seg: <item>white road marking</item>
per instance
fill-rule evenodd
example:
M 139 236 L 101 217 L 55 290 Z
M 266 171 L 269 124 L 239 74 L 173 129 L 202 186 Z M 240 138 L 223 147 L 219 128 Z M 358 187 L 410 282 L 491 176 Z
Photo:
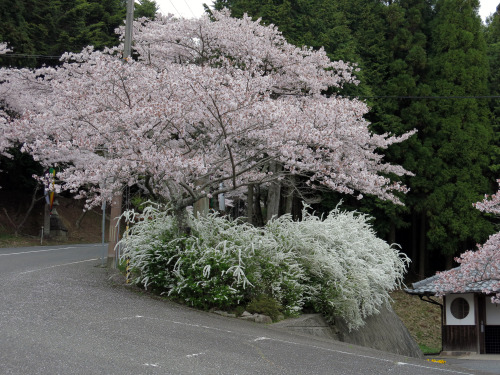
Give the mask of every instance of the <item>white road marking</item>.
M 76 249 L 77 247 L 74 246 L 72 247 L 56 248 L 40 250 L 27 251 L 23 252 L 14 253 L 0 254 L 0 256 L 21 255 L 24 254 L 34 253 L 47 252 L 52 251 L 56 251 L 72 249 Z
M 188 323 L 170 320 L 166 320 L 174 324 L 178 324 L 188 326 L 201 328 L 218 331 L 229 333 L 232 333 L 232 331 L 218 328 L 215 327 L 205 326 L 197 324 Z M 155 319 L 153 318 L 148 318 L 151 319 Z
M 68 263 L 60 264 L 42 268 L 37 269 L 18 273 L 19 274 L 25 274 L 40 271 L 63 266 L 71 265 L 86 262 L 95 261 L 101 259 L 99 258 L 94 258 L 92 259 L 91 259 L 79 261 Z
M 200 353 L 197 353 L 186 355 L 187 358 L 190 358 L 206 354 L 203 352 Z

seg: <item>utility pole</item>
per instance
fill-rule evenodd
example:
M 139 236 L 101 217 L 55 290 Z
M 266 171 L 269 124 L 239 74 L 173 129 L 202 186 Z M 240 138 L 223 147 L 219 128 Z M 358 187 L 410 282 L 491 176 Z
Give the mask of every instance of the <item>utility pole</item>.
M 128 0 L 127 4 L 126 23 L 125 33 L 124 48 L 124 59 L 125 59 L 131 55 L 132 32 L 133 28 L 134 6 L 134 0 Z
M 109 232 L 108 252 L 107 261 L 107 266 L 112 268 L 116 267 L 115 250 L 116 245 L 119 240 L 120 231 L 119 230 L 119 218 L 122 213 L 122 205 L 123 195 L 121 190 L 114 194 L 111 204 L 111 208 Z M 134 4 L 134 0 L 128 0 L 127 5 L 125 35 L 123 56 L 124 60 L 131 56 L 132 33 L 133 27 Z

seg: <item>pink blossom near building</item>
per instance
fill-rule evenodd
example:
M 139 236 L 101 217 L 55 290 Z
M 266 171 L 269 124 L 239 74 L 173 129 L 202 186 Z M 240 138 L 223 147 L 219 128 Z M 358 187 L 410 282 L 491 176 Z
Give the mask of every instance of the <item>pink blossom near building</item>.
M 431 302 L 433 295 L 443 296 L 443 351 L 461 351 L 483 353 L 500 353 L 500 232 L 490 236 L 488 240 L 482 245 L 477 245 L 477 250 L 463 252 L 456 260 L 461 266 L 439 273 L 434 276 L 413 284 L 413 288 L 405 290 L 411 294 L 415 294 Z M 500 192 L 490 195 L 486 195 L 483 201 L 476 203 L 475 207 L 482 211 L 496 214 L 500 213 Z

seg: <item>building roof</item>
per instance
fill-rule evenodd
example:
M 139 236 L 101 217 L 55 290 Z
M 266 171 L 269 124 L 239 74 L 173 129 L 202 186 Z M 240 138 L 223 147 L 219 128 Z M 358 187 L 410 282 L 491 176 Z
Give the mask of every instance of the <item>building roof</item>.
M 412 284 L 412 288 L 406 288 L 405 292 L 416 295 L 435 295 L 437 291 L 437 286 L 438 274 L 433 276 Z M 494 285 L 500 280 L 490 279 L 474 282 L 468 283 L 460 293 L 481 293 L 485 290 L 493 290 Z M 497 288 L 496 292 L 500 291 Z M 458 266 L 457 269 L 461 269 Z

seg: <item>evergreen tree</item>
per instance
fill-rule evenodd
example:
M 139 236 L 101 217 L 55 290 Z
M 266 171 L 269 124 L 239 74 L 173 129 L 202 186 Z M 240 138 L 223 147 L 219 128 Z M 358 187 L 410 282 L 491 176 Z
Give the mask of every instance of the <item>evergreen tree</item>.
M 486 101 L 473 97 L 487 95 L 488 65 L 485 40 L 482 31 L 481 21 L 478 15 L 479 0 L 438 0 L 436 4 L 436 14 L 432 22 L 432 37 L 430 49 L 431 70 L 429 76 L 429 84 L 434 95 L 445 99 L 428 100 L 428 107 L 431 115 L 423 130 L 425 137 L 423 144 L 428 154 L 426 158 L 420 160 L 416 172 L 423 181 L 420 188 L 429 192 L 423 203 L 428 219 L 428 236 L 430 249 L 439 251 L 447 257 L 449 266 L 454 255 L 470 247 L 472 243 L 482 242 L 493 230 L 492 225 L 473 208 L 472 204 L 482 197 L 483 192 L 491 190 L 488 173 L 494 150 L 492 145 L 493 130 L 489 120 L 489 111 Z
M 4 0 L 0 2 L 0 42 L 8 42 L 10 47 L 14 47 L 17 55 L 21 54 L 34 55 L 36 51 L 35 45 L 33 40 L 31 40 L 29 31 L 28 24 L 24 17 L 26 13 L 25 2 L 21 0 Z M 28 60 L 20 57 L 8 58 L 0 56 L 0 66 L 22 66 L 24 65 L 31 66 L 35 64 L 35 60 L 32 58 Z
M 393 234 L 391 240 L 404 244 L 413 261 L 411 267 L 416 271 L 417 260 L 426 252 L 426 237 L 424 221 L 425 211 L 421 203 L 427 192 L 420 188 L 421 180 L 419 169 L 428 152 L 424 145 L 426 136 L 425 127 L 429 120 L 430 113 L 426 102 L 415 98 L 431 94 L 427 80 L 429 72 L 429 62 L 427 54 L 430 35 L 429 23 L 433 16 L 433 2 L 428 0 L 400 0 L 385 6 L 385 17 L 387 24 L 385 39 L 387 44 L 386 55 L 386 63 L 381 82 L 373 88 L 377 96 L 369 116 L 374 128 L 377 132 L 393 132 L 400 133 L 416 128 L 419 132 L 400 147 L 391 147 L 384 156 L 393 163 L 400 163 L 417 175 L 405 181 L 411 190 L 405 197 L 406 208 L 392 207 L 385 204 L 382 211 L 378 208 L 382 203 L 374 205 L 372 213 L 376 215 L 378 221 L 385 221 Z M 396 229 L 402 229 L 401 234 L 396 237 Z
M 140 0 L 137 2 L 135 2 L 134 7 L 134 18 L 138 18 L 145 17 L 149 18 L 154 19 L 155 16 L 159 9 L 159 5 L 153 0 Z
M 6 56 L 0 58 L 0 65 L 31 67 L 57 64 L 58 58 L 61 54 L 67 51 L 78 52 L 87 45 L 92 45 L 98 49 L 118 44 L 118 38 L 114 31 L 122 24 L 126 14 L 126 0 L 3 0 L 0 6 L 0 42 L 7 42 L 16 54 L 27 55 L 14 58 Z
M 493 96 L 500 96 L 500 4 L 495 13 L 487 19 L 485 31 L 485 38 L 487 43 L 488 59 L 490 67 L 489 84 L 489 94 Z M 492 112 L 491 120 L 495 130 L 496 138 L 496 145 L 500 144 L 499 136 L 500 126 L 500 100 L 497 98 L 489 101 L 491 114 Z M 492 169 L 498 177 L 500 169 L 497 153 L 497 158 L 492 166 Z
M 96 49 L 101 49 L 106 46 L 117 45 L 118 39 L 114 32 L 115 29 L 122 24 L 126 14 L 126 4 L 124 0 L 61 0 L 60 17 L 57 23 L 58 33 L 54 50 L 55 55 L 67 51 L 79 52 L 85 45 L 93 45 Z

